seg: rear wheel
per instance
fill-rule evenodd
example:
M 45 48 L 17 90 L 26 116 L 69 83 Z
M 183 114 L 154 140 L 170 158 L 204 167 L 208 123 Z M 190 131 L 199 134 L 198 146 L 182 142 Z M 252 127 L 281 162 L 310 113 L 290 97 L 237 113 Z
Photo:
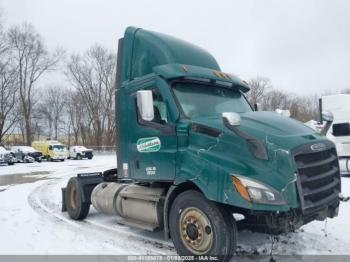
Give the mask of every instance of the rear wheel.
M 77 179 L 76 177 L 72 177 L 68 182 L 66 190 L 66 198 L 65 196 L 66 205 L 69 216 L 73 219 L 77 220 L 81 220 L 85 218 L 88 215 L 90 207 L 90 204 L 82 202 L 82 192 Z
M 232 215 L 220 208 L 213 202 L 208 200 L 198 191 L 191 190 L 182 193 L 176 198 L 171 208 L 169 222 L 171 237 L 175 247 L 179 255 L 217 255 L 224 261 L 228 261 L 234 252 L 236 245 L 236 237 L 237 231 L 235 222 Z

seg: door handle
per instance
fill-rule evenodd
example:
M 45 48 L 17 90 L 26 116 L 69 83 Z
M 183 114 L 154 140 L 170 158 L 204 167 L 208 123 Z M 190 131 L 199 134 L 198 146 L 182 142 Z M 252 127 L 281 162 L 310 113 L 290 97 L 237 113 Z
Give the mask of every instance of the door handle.
M 139 169 L 140 168 L 140 164 L 139 159 L 136 159 L 135 162 L 136 169 Z

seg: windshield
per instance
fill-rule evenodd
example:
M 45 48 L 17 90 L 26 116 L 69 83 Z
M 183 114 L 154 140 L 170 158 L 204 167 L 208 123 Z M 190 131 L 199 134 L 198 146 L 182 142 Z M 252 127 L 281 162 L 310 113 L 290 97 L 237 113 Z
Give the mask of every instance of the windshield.
M 65 146 L 61 145 L 54 145 L 52 146 L 54 150 L 61 151 L 63 151 L 65 148 Z
M 211 85 L 207 85 L 192 83 L 178 83 L 173 88 L 175 94 L 180 104 L 185 115 L 190 118 L 206 116 L 220 116 L 224 112 L 231 112 L 242 113 L 252 111 L 250 106 L 242 94 L 237 90 Z

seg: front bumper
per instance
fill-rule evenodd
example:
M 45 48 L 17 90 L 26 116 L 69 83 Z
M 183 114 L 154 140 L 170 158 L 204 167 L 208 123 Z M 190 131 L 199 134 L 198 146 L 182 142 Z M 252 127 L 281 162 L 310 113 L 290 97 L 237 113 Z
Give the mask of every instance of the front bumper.
M 13 164 L 17 162 L 17 159 L 11 156 L 7 156 L 3 158 L 0 158 L 0 164 Z
M 42 161 L 42 153 L 36 152 L 35 153 L 31 153 L 28 155 L 32 157 L 36 160 L 34 161 L 40 161 L 38 162 Z
M 239 226 L 249 229 L 256 232 L 261 232 L 271 234 L 280 234 L 294 231 L 304 225 L 315 220 L 323 220 L 327 218 L 327 217 L 332 218 L 338 216 L 339 206 L 339 198 L 337 201 L 314 211 L 313 213 L 305 214 L 299 209 L 293 209 L 287 212 L 272 212 L 264 211 L 252 212 L 248 210 L 240 213 L 244 213 L 245 219 L 238 222 Z
M 85 158 L 92 158 L 93 156 L 93 152 L 91 151 L 84 151 L 86 152 L 82 152 L 82 157 Z
M 55 156 L 51 158 L 54 160 L 64 160 L 68 157 L 64 156 Z

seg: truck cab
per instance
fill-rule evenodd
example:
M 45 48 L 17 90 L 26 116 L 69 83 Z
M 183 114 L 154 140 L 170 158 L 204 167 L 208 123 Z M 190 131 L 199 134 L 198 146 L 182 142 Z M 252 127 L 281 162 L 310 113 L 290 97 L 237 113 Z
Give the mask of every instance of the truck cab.
M 102 173 L 80 174 L 69 181 L 63 195 L 64 210 L 74 219 L 84 219 L 91 203 L 98 211 L 117 214 L 120 223 L 149 230 L 164 230 L 165 236 L 172 239 L 179 255 L 219 255 L 225 261 L 235 252 L 237 225 L 232 213 L 241 213 L 244 217 L 243 222 L 253 230 L 275 233 L 288 232 L 311 221 L 335 217 L 338 212 L 340 189 L 341 185 L 337 155 L 334 144 L 326 138 L 297 121 L 273 112 L 258 112 L 253 110 L 243 95 L 250 90 L 248 84 L 232 74 L 222 72 L 214 57 L 205 50 L 184 41 L 162 34 L 137 28 L 129 27 L 119 42 L 116 90 L 117 152 L 117 168 Z M 81 192 L 81 198 L 76 197 L 76 192 Z
M 342 175 L 346 176 L 350 176 L 350 94 L 337 94 L 335 95 L 323 96 L 321 99 L 320 104 L 323 110 L 331 111 L 334 116 L 334 120 L 332 125 L 327 133 L 327 137 L 334 142 L 336 146 L 339 159 L 340 170 Z

